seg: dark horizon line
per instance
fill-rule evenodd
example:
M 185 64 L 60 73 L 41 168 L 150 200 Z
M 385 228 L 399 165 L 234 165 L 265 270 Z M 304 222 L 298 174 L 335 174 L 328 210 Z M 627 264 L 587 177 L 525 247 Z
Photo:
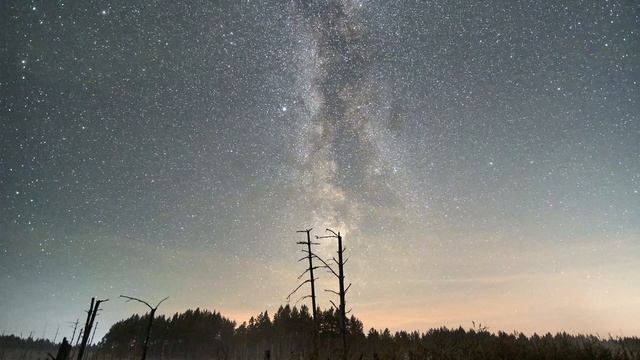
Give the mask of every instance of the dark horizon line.
M 382 333 L 387 329 L 392 336 L 398 333 L 405 333 L 410 334 L 417 333 L 421 336 L 431 331 L 444 329 L 453 331 L 461 329 L 465 331 L 487 332 L 493 335 L 505 334 L 510 335 L 523 335 L 529 339 L 536 336 L 543 337 L 549 335 L 568 335 L 574 337 L 595 337 L 601 341 L 632 339 L 640 339 L 640 333 L 631 335 L 619 335 L 613 336 L 611 332 L 607 332 L 608 337 L 602 337 L 599 332 L 593 333 L 570 332 L 565 330 L 549 331 L 539 331 L 527 332 L 516 330 L 509 331 L 502 329 L 493 330 L 489 327 L 482 327 L 484 323 L 472 321 L 473 327 L 465 327 L 461 324 L 449 327 L 443 324 L 439 326 L 430 327 L 425 330 L 417 329 L 409 330 L 404 328 L 391 330 L 389 327 L 377 328 L 372 326 L 368 327 L 364 326 L 365 322 L 361 319 L 352 314 L 355 318 L 363 323 L 363 331 L 367 337 L 369 332 L 372 329 Z M 234 332 L 243 324 L 246 323 L 252 318 L 256 317 L 252 315 L 249 319 L 242 321 L 226 316 L 220 310 L 197 307 L 195 308 L 189 308 L 171 313 L 159 312 L 155 315 L 156 317 L 162 316 L 169 317 L 190 311 L 206 311 L 212 313 L 218 313 L 221 317 L 226 319 L 235 323 Z M 6 334 L 4 329 L 0 337 L 7 337 L 14 336 L 21 340 L 46 341 L 55 344 L 60 344 L 64 336 L 60 337 L 60 341 L 53 342 L 50 337 L 23 337 L 22 334 Z M 142 317 L 148 316 L 148 312 L 143 313 L 133 312 L 128 317 L 124 317 L 110 324 L 105 334 L 109 331 L 112 326 L 119 321 L 125 320 L 135 315 Z M 292 309 L 301 309 L 303 306 L 310 310 L 310 307 L 305 304 L 299 306 L 286 304 L 281 304 L 277 308 L 289 306 Z M 267 313 L 271 321 L 274 313 L 269 314 L 269 310 L 260 311 L 255 315 Z M 31 335 L 37 331 L 31 330 L 29 332 Z M 325 308 L 324 311 L 331 310 L 331 308 Z M 316 309 L 323 310 L 319 305 Z M 88 345 L 95 346 L 97 343 Z M 308 313 L 310 317 L 312 313 Z

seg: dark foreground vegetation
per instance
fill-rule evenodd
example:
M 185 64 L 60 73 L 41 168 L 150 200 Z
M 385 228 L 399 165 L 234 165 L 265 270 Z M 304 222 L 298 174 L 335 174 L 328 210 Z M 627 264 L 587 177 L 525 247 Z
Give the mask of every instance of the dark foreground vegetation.
M 535 335 L 528 337 L 521 334 L 493 333 L 480 326 L 470 329 L 433 329 L 423 333 L 416 332 L 364 331 L 362 322 L 352 316 L 348 321 L 349 359 L 588 359 L 640 359 L 640 338 L 604 339 L 593 336 L 558 334 Z M 272 317 L 264 312 L 239 325 L 218 313 L 199 309 L 186 311 L 172 316 L 157 316 L 154 323 L 147 359 L 287 359 L 311 359 L 313 355 L 313 321 L 308 308 L 304 306 L 300 308 L 283 306 Z M 85 359 L 139 359 L 147 322 L 147 316 L 134 315 L 113 325 L 99 344 L 89 349 Z M 340 359 L 339 315 L 333 310 L 319 311 L 318 359 Z M 0 359 L 44 359 L 47 352 L 55 353 L 53 344 L 45 341 L 24 340 L 11 336 L 0 337 Z M 69 359 L 76 359 L 73 351 Z

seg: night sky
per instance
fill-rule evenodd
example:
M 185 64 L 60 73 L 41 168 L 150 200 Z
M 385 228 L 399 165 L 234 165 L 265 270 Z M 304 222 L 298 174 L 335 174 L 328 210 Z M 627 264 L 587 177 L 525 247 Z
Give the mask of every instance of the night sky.
M 146 308 L 117 298 L 121 293 L 155 302 L 169 295 L 159 312 L 170 313 L 196 307 L 215 309 L 239 321 L 282 304 L 304 268 L 297 243 L 305 237 L 294 231 L 312 227 L 318 236 L 328 227 L 342 231 L 348 252 L 347 281 L 353 283 L 346 305 L 369 327 L 415 330 L 444 325 L 470 327 L 472 321 L 484 323 L 492 330 L 640 335 L 640 3 L 633 1 L 387 1 L 379 0 L 271 1 L 118 1 L 8 1 L 0 2 L 0 332 L 52 337 L 58 324 L 62 335 L 70 337 L 69 322 L 83 316 L 91 297 L 110 298 L 98 319 L 100 335 L 115 321 Z M 328 257 L 335 249 L 335 243 L 326 239 L 317 251 Z M 321 273 L 321 287 L 336 287 L 329 274 Z M 322 293 L 318 305 L 328 307 L 330 293 Z

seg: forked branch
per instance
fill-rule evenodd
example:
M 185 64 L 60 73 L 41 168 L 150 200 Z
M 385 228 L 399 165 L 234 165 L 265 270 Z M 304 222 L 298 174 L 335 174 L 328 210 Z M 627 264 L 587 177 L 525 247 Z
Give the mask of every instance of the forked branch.
M 168 299 L 170 297 L 166 297 L 159 302 L 158 303 L 155 307 L 152 306 L 147 302 L 138 298 L 132 297 L 125 295 L 120 295 L 121 298 L 123 298 L 127 299 L 126 302 L 133 301 L 131 300 L 139 302 L 147 306 L 150 310 L 155 311 L 159 307 L 161 303 Z

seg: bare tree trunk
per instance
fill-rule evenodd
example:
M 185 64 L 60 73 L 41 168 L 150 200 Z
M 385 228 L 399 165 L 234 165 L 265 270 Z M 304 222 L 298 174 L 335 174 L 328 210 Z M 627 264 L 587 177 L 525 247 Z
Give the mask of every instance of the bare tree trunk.
M 108 299 L 102 300 L 95 300 L 95 298 L 92 298 L 91 303 L 86 322 L 82 339 L 82 342 L 78 351 L 77 360 L 81 360 L 84 354 L 86 347 L 97 313 L 99 309 L 99 305 L 103 302 L 109 301 Z
M 314 270 L 312 256 L 313 258 L 313 253 L 311 248 L 312 242 L 311 243 L 310 233 L 311 229 L 306 230 L 307 238 L 307 242 L 308 258 L 310 278 L 311 295 L 312 305 L 313 327 L 313 350 L 311 358 L 314 360 L 317 358 L 318 347 L 317 343 L 318 333 L 317 310 L 316 300 L 315 285 Z
M 343 359 L 347 360 L 347 351 L 346 328 L 346 303 L 345 298 L 344 275 L 344 268 L 343 253 L 344 249 L 342 245 L 342 238 L 339 232 L 337 236 L 338 240 L 338 257 L 339 283 L 340 305 L 340 321 L 342 341 L 343 355 Z
M 77 360 L 81 360 L 84 353 L 85 347 L 89 336 L 90 330 L 91 329 L 89 325 L 90 324 L 93 313 L 95 301 L 95 297 L 92 297 L 89 310 L 88 309 L 87 315 L 87 319 L 86 319 L 82 334 L 82 341 L 78 350 L 77 359 Z
M 312 245 L 317 245 L 319 244 L 311 241 L 310 232 L 313 229 L 308 229 L 297 231 L 298 234 L 304 232 L 308 235 L 306 241 L 296 242 L 300 245 L 306 245 L 306 250 L 301 251 L 308 254 L 297 261 L 302 261 L 307 259 L 308 263 L 308 267 L 298 278 L 299 281 L 308 271 L 309 275 L 309 279 L 304 281 L 294 290 L 287 296 L 287 301 L 289 301 L 292 295 L 298 291 L 304 284 L 309 283 L 311 288 L 311 294 L 302 297 L 296 301 L 296 305 L 300 301 L 306 298 L 311 298 L 312 305 L 313 327 L 313 350 L 311 358 L 315 360 L 317 357 L 318 348 L 317 344 L 318 332 L 317 309 L 316 301 L 315 282 L 314 269 L 323 268 L 326 266 L 313 266 L 313 257 L 319 258 L 312 250 Z
M 340 302 L 339 306 L 337 306 L 330 300 L 332 304 L 339 312 L 339 322 L 342 344 L 342 359 L 346 360 L 348 356 L 348 351 L 346 335 L 346 299 L 345 301 L 346 294 L 349 289 L 351 284 L 345 288 L 344 283 L 345 276 L 344 275 L 344 265 L 348 259 L 344 259 L 344 253 L 345 249 L 342 244 L 342 238 L 341 234 L 330 229 L 325 229 L 333 235 L 321 236 L 315 236 L 319 239 L 324 238 L 336 238 L 338 241 L 338 259 L 333 258 L 332 260 L 338 265 L 338 272 L 332 269 L 330 265 L 321 258 L 316 256 L 334 276 L 338 277 L 339 283 L 339 290 L 338 292 L 326 289 L 326 291 L 333 293 L 339 296 Z
M 157 309 L 153 308 L 150 312 L 150 316 L 149 321 L 147 327 L 145 340 L 143 346 L 143 351 L 141 360 L 145 360 L 147 355 L 149 339 L 150 339 L 150 334 L 154 317 L 155 313 Z
M 143 346 L 142 360 L 145 360 L 146 358 L 148 347 L 153 320 L 155 313 L 161 303 L 168 299 L 168 297 L 163 299 L 154 307 L 147 302 L 143 300 L 136 298 L 124 295 L 119 296 L 128 300 L 127 301 L 133 300 L 141 303 L 145 305 L 150 309 L 150 314 L 149 312 L 150 318 L 147 327 L 145 340 Z
M 94 339 L 96 331 L 97 331 L 98 323 L 97 321 L 95 325 L 93 328 L 93 332 L 91 338 L 89 342 L 89 344 L 93 344 Z
M 81 333 L 83 333 L 84 329 L 85 328 L 81 328 L 77 338 L 76 341 L 75 346 L 77 347 L 79 345 L 81 337 Z
M 69 343 L 72 344 L 73 344 L 73 340 L 74 341 L 77 328 L 79 320 L 80 319 L 77 319 L 74 325 L 74 328 L 71 339 Z

